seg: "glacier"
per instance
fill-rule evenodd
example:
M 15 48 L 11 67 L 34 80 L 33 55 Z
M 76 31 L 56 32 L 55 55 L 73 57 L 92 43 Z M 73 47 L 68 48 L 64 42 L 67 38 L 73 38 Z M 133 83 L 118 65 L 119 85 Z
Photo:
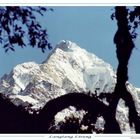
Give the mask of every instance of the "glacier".
M 100 93 L 109 93 L 113 92 L 115 87 L 116 81 L 116 74 L 111 65 L 105 62 L 92 53 L 87 52 L 86 50 L 81 48 L 76 44 L 70 41 L 63 40 L 58 43 L 53 51 L 48 55 L 47 59 L 40 64 L 38 64 L 35 62 L 27 62 L 20 64 L 13 68 L 13 69 L 10 73 L 3 76 L 0 81 L 0 93 L 2 94 L 17 106 L 21 105 L 28 108 L 29 113 L 32 113 L 33 110 L 37 111 L 44 107 L 45 104 L 52 99 L 59 97 L 68 93 L 77 92 L 83 92 L 88 93 L 90 90 L 90 93 L 100 95 Z M 135 133 L 135 130 L 129 126 L 128 119 L 128 109 L 125 105 L 125 102 L 122 100 L 120 100 L 117 109 L 116 114 L 116 118 L 121 128 L 122 133 Z M 136 108 L 138 113 L 140 113 L 140 89 L 135 87 L 131 84 L 127 82 L 127 88 L 131 93 L 135 101 Z M 65 121 L 65 115 L 71 116 L 76 110 L 72 107 L 70 107 L 56 114 L 55 118 L 56 122 L 61 121 Z M 81 118 L 85 112 L 81 111 L 79 118 Z M 108 103 L 104 98 L 103 103 L 108 104 Z

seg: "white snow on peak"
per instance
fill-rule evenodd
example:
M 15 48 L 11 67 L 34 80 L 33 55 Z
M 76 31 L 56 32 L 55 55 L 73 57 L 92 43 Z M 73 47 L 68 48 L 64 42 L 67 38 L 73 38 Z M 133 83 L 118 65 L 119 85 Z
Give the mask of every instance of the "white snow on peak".
M 65 89 L 69 89 L 69 85 L 70 86 L 76 85 L 78 91 L 79 87 L 81 92 L 81 88 L 84 91 L 90 91 L 95 92 L 96 89 L 98 92 L 105 91 L 103 92 L 113 91 L 113 86 L 107 86 L 110 81 L 110 85 L 115 84 L 115 75 L 113 70 L 111 66 L 103 61 L 93 54 L 90 53 L 76 45 L 76 44 L 69 41 L 62 41 L 56 45 L 56 47 L 47 60 L 43 62 L 44 66 L 46 64 L 50 66 L 52 71 L 55 71 L 51 73 L 54 75 L 59 75 L 55 77 L 58 83 L 62 85 Z M 60 81 L 60 78 L 64 78 L 63 80 L 61 79 Z M 53 67 L 52 64 L 52 59 L 53 61 Z M 61 75 L 66 75 L 62 77 Z
M 31 108 L 36 110 L 41 108 L 50 100 L 71 92 L 83 92 L 83 91 L 87 92 L 91 91 L 92 94 L 99 94 L 103 92 L 105 93 L 109 93 L 113 92 L 115 86 L 116 80 L 116 76 L 111 65 L 105 62 L 99 58 L 95 55 L 86 51 L 86 50 L 81 48 L 76 44 L 70 41 L 63 40 L 58 43 L 53 51 L 49 55 L 46 60 L 41 63 L 43 64 L 38 64 L 34 62 L 28 62 L 20 64 L 13 68 L 10 74 L 6 74 L 1 78 L 0 83 L 0 93 L 4 94 L 7 97 L 11 99 L 14 104 L 19 105 L 27 106 L 32 104 Z M 138 112 L 140 112 L 140 90 L 128 83 L 128 88 L 132 93 L 133 98 L 134 96 L 136 107 Z M 122 119 L 121 115 L 125 116 L 125 121 L 127 121 L 128 113 L 128 111 L 123 102 L 120 102 L 118 107 L 117 114 L 118 121 L 121 123 Z M 123 132 L 128 132 L 132 130 L 126 128 L 129 122 L 126 122 L 124 127 Z M 67 111 L 62 111 L 62 113 L 58 113 L 55 118 L 61 118 L 63 112 L 65 116 Z M 107 101 L 102 101 L 105 103 Z

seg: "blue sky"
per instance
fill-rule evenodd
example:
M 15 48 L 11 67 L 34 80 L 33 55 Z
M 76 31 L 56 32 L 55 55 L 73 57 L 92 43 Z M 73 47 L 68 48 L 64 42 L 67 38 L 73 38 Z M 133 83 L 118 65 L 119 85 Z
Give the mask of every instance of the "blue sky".
M 101 6 L 103 7 L 53 7 L 54 11 L 55 12 L 49 12 L 43 17 L 37 17 L 43 27 L 47 28 L 50 42 L 55 46 L 60 40 L 68 40 L 72 41 L 76 43 L 83 48 L 84 48 L 90 52 L 94 53 L 96 55 L 112 65 L 115 70 L 117 67 L 117 61 L 115 51 L 115 46 L 113 42 L 113 37 L 117 29 L 116 22 L 111 20 L 110 16 L 113 11 L 112 12 L 113 7 L 105 7 Z M 47 52 L 43 54 L 40 49 L 33 49 L 29 47 L 27 47 L 23 49 L 17 47 L 16 52 L 10 52 L 10 51 L 6 54 L 2 48 L 0 50 L 0 67 L 1 65 L 0 73 L 0 77 L 5 73 L 9 73 L 13 67 L 20 63 L 28 61 L 35 61 L 39 63 L 41 63 L 47 56 L 50 51 L 45 51 Z M 134 49 L 129 65 L 129 81 L 133 84 L 138 87 L 140 87 L 140 78 L 139 80 L 140 74 L 139 75 L 140 67 L 139 63 L 140 53 L 140 39 L 139 37 L 136 41 L 136 49 Z

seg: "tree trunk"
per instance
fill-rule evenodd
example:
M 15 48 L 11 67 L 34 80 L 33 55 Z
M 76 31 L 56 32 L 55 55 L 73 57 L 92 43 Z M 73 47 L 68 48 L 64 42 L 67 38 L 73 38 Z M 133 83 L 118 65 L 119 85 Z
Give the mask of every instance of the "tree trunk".
M 131 126 L 133 122 L 135 125 L 136 132 L 138 133 L 140 132 L 139 121 L 139 120 L 135 106 L 132 96 L 128 91 L 126 87 L 126 81 L 128 81 L 128 64 L 132 51 L 134 47 L 134 43 L 133 42 L 132 37 L 129 31 L 128 22 L 127 15 L 128 17 L 128 12 L 126 8 L 127 7 L 115 7 L 115 16 L 117 21 L 118 29 L 114 37 L 114 42 L 116 45 L 116 52 L 118 61 L 117 76 L 117 81 L 113 95 L 112 100 L 110 103 L 110 106 L 107 118 L 105 127 L 106 131 L 106 133 L 109 133 L 113 131 L 113 133 L 119 133 L 118 124 L 114 124 L 115 117 L 116 113 L 116 109 L 119 101 L 121 97 L 124 100 L 129 108 L 129 121 Z M 114 126 L 114 130 L 112 130 L 111 125 L 116 125 Z

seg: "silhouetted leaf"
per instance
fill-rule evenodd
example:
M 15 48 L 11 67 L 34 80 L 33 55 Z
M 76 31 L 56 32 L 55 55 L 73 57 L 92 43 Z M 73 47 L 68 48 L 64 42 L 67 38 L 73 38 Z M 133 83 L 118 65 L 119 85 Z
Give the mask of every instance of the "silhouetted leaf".
M 111 19 L 114 20 L 115 16 L 114 12 L 111 16 Z
M 14 51 L 16 50 L 12 47 L 9 48 L 13 51 Z
M 133 12 L 131 12 L 130 15 L 130 22 L 133 22 L 135 18 L 135 16 Z
M 9 48 L 5 49 L 6 54 L 7 53 L 9 49 L 7 49 Z
M 3 42 L 5 46 L 2 47 L 6 48 L 7 45 L 6 45 L 9 41 L 9 46 L 7 47 L 11 47 L 13 45 L 17 45 L 22 47 L 28 45 L 29 43 L 32 47 L 36 47 L 35 46 L 42 49 L 43 47 L 43 51 L 45 51 L 44 47 L 48 46 L 50 50 L 51 47 L 44 43 L 41 42 L 45 42 L 46 39 L 48 42 L 47 34 L 47 30 L 42 27 L 37 19 L 35 12 L 43 16 L 45 12 L 46 12 L 48 8 L 46 7 L 29 7 L 21 6 L 23 7 L 17 6 L 7 6 L 5 7 L 0 7 L 0 35 L 4 32 L 5 35 L 1 37 L 0 43 L 2 43 L 2 40 L 8 40 L 5 42 Z M 28 38 L 28 42 L 25 42 L 25 37 Z M 40 47 L 36 45 L 40 42 L 41 46 Z M 7 53 L 7 50 L 6 51 Z
M 4 45 L 3 48 L 7 48 L 9 44 L 10 43 L 8 43 Z
M 52 47 L 52 46 L 49 42 L 48 45 L 48 49 L 50 49 L 51 51 Z
M 41 10 L 46 11 L 48 10 L 44 7 L 41 7 Z
M 49 9 L 53 12 L 55 10 L 52 8 Z

